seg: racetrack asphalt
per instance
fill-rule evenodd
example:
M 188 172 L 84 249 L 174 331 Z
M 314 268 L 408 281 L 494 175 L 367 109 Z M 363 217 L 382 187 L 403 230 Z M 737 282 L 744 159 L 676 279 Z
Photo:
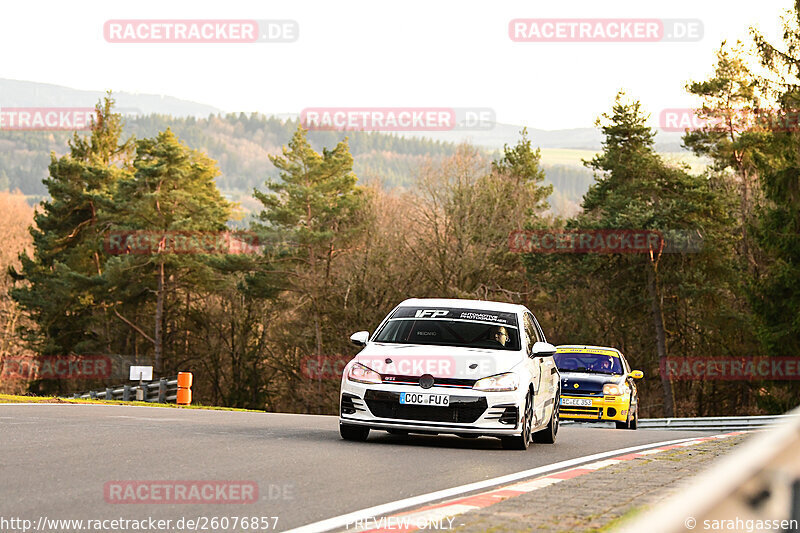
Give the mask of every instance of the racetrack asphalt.
M 0 404 L 0 517 L 18 517 L 37 521 L 41 515 L 51 519 L 167 519 L 248 516 L 279 517 L 276 530 L 285 530 L 373 506 L 575 458 L 633 446 L 712 434 L 698 431 L 622 430 L 562 425 L 556 445 L 536 444 L 526 451 L 501 450 L 499 440 L 490 438 L 466 439 L 453 436 L 424 436 L 396 437 L 374 430 L 366 443 L 346 442 L 339 437 L 337 417 L 327 416 L 93 405 L 47 404 L 34 405 Z M 238 504 L 110 503 L 104 491 L 107 482 L 182 480 L 251 481 L 259 486 L 259 500 L 254 503 Z

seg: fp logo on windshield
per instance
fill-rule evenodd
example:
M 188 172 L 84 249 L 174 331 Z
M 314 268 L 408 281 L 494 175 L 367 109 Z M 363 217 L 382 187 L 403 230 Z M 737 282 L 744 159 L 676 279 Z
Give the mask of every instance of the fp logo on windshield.
M 433 318 L 441 316 L 446 316 L 449 312 L 446 310 L 417 310 L 414 317 L 421 318 L 428 317 L 428 316 Z

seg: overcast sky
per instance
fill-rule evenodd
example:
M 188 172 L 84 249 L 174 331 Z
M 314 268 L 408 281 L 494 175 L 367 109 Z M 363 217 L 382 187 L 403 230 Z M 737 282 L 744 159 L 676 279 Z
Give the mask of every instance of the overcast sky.
M 215 106 L 227 111 L 259 111 L 267 113 L 298 113 L 306 107 L 339 106 L 424 106 L 493 108 L 499 122 L 549 129 L 591 126 L 598 115 L 607 110 L 620 87 L 641 101 L 656 118 L 662 108 L 690 107 L 695 102 L 682 90 L 687 80 L 707 77 L 721 40 L 747 39 L 749 26 L 755 24 L 771 37 L 777 35 L 780 15 L 791 1 L 681 0 L 665 2 L 574 0 L 547 2 L 532 0 L 463 1 L 445 0 L 372 1 L 230 0 L 219 2 L 170 0 L 30 1 L 5 3 L 0 21 L 0 77 L 50 83 L 81 89 L 165 94 Z M 292 19 L 299 23 L 300 38 L 292 43 L 204 44 L 125 44 L 105 42 L 102 25 L 109 19 L 202 19 Z M 694 42 L 627 43 L 513 43 L 507 32 L 511 18 L 623 18 L 701 19 L 704 31 L 702 40 Z

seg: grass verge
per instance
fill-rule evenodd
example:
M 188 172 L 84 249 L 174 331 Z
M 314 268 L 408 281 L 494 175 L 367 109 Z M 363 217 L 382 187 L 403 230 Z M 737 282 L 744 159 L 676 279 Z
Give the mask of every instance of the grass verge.
M 0 404 L 7 403 L 28 403 L 61 404 L 68 403 L 77 404 L 126 405 L 156 407 L 188 409 L 222 410 L 227 411 L 254 412 L 264 412 L 255 410 L 215 406 L 206 406 L 199 404 L 195 404 L 187 406 L 180 406 L 176 404 L 153 403 L 138 401 L 115 401 L 83 399 L 62 398 L 51 396 L 29 396 L 5 394 L 0 394 Z

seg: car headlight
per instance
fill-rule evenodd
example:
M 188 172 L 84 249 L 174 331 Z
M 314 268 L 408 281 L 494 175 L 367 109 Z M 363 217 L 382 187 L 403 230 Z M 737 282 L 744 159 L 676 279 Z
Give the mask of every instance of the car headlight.
M 603 395 L 609 395 L 618 396 L 627 394 L 630 390 L 627 386 L 623 385 L 619 385 L 611 383 L 606 383 L 603 388 Z
M 519 377 L 514 373 L 505 373 L 480 379 L 474 384 L 473 389 L 488 392 L 509 391 L 516 390 L 519 385 Z
M 378 384 L 382 383 L 382 377 L 375 371 L 359 363 L 355 363 L 349 370 L 347 374 L 347 378 L 348 380 L 361 383 Z

